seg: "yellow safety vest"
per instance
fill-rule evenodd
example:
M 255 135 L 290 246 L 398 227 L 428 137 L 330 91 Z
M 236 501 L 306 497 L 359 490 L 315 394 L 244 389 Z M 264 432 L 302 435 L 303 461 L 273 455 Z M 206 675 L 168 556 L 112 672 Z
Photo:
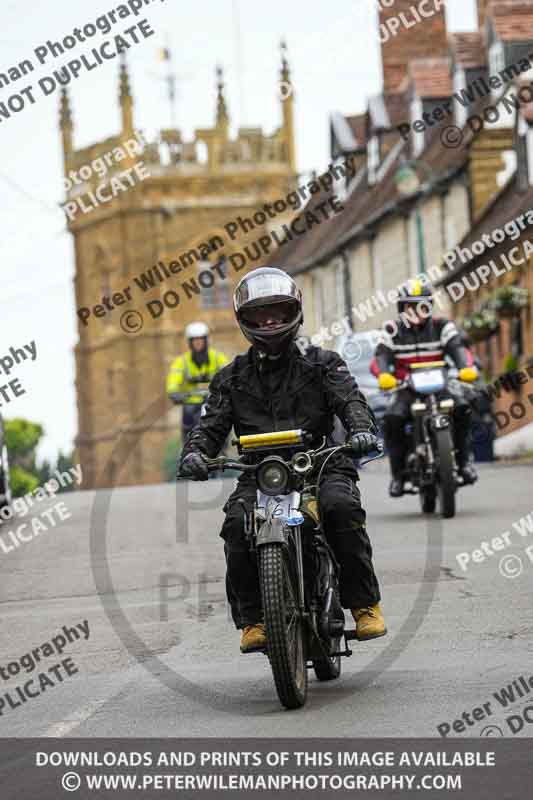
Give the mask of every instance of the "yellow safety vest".
M 209 382 L 213 378 L 217 371 L 227 364 L 228 360 L 224 354 L 212 348 L 208 348 L 208 361 L 199 367 L 194 363 L 190 350 L 180 355 L 172 362 L 167 378 L 166 387 L 167 394 L 192 392 L 199 387 L 192 379 L 200 379 Z M 205 398 L 200 395 L 191 395 L 186 400 L 186 404 L 201 404 Z M 207 385 L 201 387 L 206 390 Z

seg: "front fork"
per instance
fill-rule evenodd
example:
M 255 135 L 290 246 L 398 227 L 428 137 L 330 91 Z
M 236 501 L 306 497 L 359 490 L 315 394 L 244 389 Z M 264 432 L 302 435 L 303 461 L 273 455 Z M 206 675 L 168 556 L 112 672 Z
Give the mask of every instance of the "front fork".
M 295 550 L 298 584 L 298 602 L 300 613 L 303 617 L 305 613 L 305 602 L 304 579 L 303 554 L 301 525 L 293 527 L 293 538 Z

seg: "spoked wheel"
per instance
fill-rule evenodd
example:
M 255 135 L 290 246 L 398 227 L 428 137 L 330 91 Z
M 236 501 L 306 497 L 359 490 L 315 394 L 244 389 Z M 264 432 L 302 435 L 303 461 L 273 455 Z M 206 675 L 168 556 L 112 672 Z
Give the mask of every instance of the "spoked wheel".
M 436 452 L 438 467 L 438 474 L 437 476 L 440 512 L 444 518 L 450 518 L 455 516 L 455 497 L 456 489 L 453 460 L 453 446 L 451 433 L 449 429 L 435 430 Z
M 289 709 L 299 708 L 305 704 L 308 684 L 305 633 L 302 620 L 299 615 L 296 588 L 292 578 L 292 572 L 287 551 L 282 544 L 274 543 L 260 547 L 259 557 L 261 585 L 268 654 L 279 699 L 284 706 Z
M 435 512 L 437 500 L 437 488 L 433 485 L 421 487 L 419 494 L 421 509 L 423 513 L 431 514 Z

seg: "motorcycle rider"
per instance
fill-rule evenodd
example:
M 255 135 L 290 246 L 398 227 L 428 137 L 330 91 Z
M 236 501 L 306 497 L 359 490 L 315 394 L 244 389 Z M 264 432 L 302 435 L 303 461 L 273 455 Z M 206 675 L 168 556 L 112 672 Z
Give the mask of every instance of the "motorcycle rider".
M 459 371 L 459 379 L 467 383 L 476 381 L 478 374 L 471 353 L 464 345 L 459 331 L 454 322 L 433 316 L 433 297 L 431 289 L 426 283 L 416 278 L 402 288 L 397 304 L 400 318 L 384 326 L 371 368 L 382 390 L 388 391 L 396 389 L 398 382 L 408 377 L 410 365 L 442 360 L 447 354 Z M 398 392 L 385 413 L 384 434 L 389 455 L 392 478 L 389 489 L 391 497 L 401 497 L 404 490 L 404 471 L 408 445 L 406 424 L 410 418 L 411 392 L 407 389 Z M 477 479 L 477 474 L 472 462 L 470 442 L 471 406 L 465 396 L 454 394 L 454 440 L 458 470 L 465 484 L 473 484 Z
M 171 363 L 166 382 L 166 390 L 169 397 L 174 403 L 183 405 L 182 420 L 182 444 L 185 440 L 198 421 L 205 398 L 202 394 L 193 394 L 200 383 L 206 384 L 213 378 L 217 371 L 227 364 L 228 360 L 223 353 L 210 347 L 208 343 L 209 330 L 207 325 L 203 322 L 192 322 L 185 327 L 185 337 L 188 342 L 189 350 L 179 356 Z
M 276 267 L 261 267 L 242 277 L 234 293 L 234 309 L 239 327 L 252 346 L 245 354 L 239 355 L 212 379 L 205 413 L 184 447 L 178 474 L 198 480 L 206 480 L 209 472 L 202 456 L 215 457 L 233 425 L 237 436 L 300 428 L 314 433 L 311 447 L 317 447 L 332 430 L 334 415 L 340 416 L 355 452 L 349 456 L 344 451 L 331 458 L 324 470 L 324 478 L 320 485 L 320 510 L 324 528 L 340 566 L 340 600 L 344 608 L 351 608 L 359 640 L 383 636 L 386 631 L 380 604 L 380 591 L 372 563 L 372 550 L 365 526 L 366 515 L 362 507 L 354 458 L 376 448 L 374 418 L 344 362 L 336 353 L 313 346 L 300 349 L 294 340 L 303 319 L 301 294 L 290 276 Z M 266 642 L 262 613 L 257 561 L 245 537 L 242 501 L 248 510 L 252 509 L 256 495 L 255 478 L 244 474 L 224 507 L 226 515 L 220 534 L 224 541 L 227 565 L 226 588 L 236 628 L 242 629 L 241 652 L 249 652 L 263 648 Z

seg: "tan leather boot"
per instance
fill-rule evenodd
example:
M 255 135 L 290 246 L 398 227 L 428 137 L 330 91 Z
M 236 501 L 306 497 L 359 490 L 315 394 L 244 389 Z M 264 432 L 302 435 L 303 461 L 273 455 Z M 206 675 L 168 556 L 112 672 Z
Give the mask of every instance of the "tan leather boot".
M 244 627 L 241 638 L 240 649 L 242 653 L 248 653 L 264 649 L 266 646 L 266 637 L 265 626 L 261 622 L 254 625 L 248 625 Z
M 356 623 L 357 639 L 361 641 L 377 638 L 385 635 L 387 631 L 382 611 L 379 604 L 376 604 L 365 608 L 354 609 L 350 610 Z

